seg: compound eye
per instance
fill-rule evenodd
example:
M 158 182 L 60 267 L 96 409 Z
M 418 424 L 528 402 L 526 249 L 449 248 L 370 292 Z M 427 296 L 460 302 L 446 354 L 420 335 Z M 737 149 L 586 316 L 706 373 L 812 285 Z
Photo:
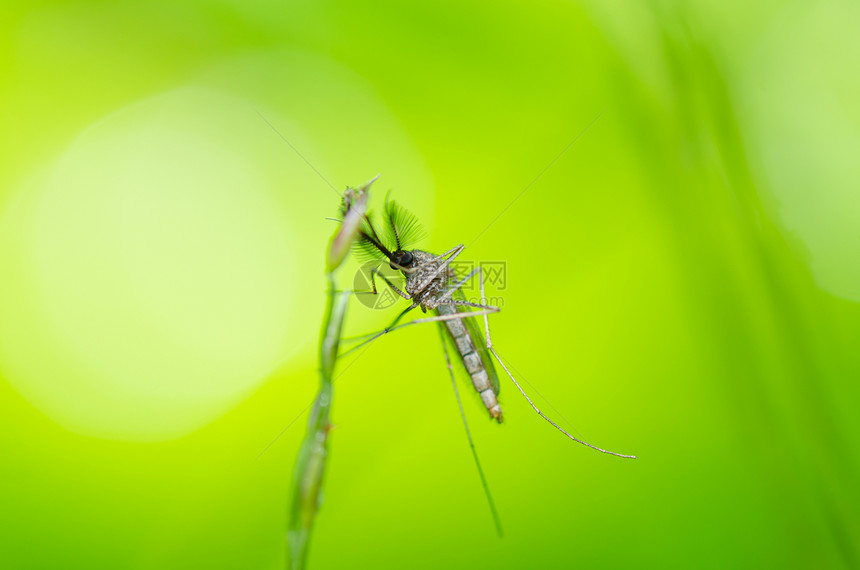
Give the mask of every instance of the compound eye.
M 401 267 L 410 267 L 413 261 L 413 256 L 411 252 L 407 251 L 399 251 L 394 254 L 391 265 L 392 269 L 398 269 Z

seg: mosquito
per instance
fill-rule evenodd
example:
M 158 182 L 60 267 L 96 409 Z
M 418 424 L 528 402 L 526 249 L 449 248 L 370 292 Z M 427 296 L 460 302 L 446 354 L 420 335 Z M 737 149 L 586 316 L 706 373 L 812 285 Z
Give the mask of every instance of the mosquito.
M 574 437 L 542 412 L 524 390 L 497 353 L 491 341 L 488 315 L 499 312 L 501 308 L 487 304 L 481 265 L 460 279 L 451 264 L 466 248 L 461 243 L 438 256 L 414 247 L 413 243 L 420 237 L 421 230 L 416 217 L 394 201 L 386 197 L 382 219 L 382 232 L 378 232 L 370 214 L 366 214 L 355 245 L 362 257 L 388 263 L 391 269 L 399 271 L 404 281 L 399 287 L 377 267 L 370 269 L 370 294 L 379 295 L 376 283 L 377 276 L 395 293 L 411 303 L 382 331 L 357 337 L 353 340 L 367 339 L 339 355 L 344 356 L 388 333 L 407 326 L 431 322 L 438 322 L 445 357 L 470 445 L 499 534 L 501 527 L 471 436 L 455 381 L 448 345 L 452 347 L 492 419 L 501 424 L 504 415 L 498 399 L 500 384 L 492 356 L 537 414 L 570 439 L 600 452 L 623 458 L 636 457 L 606 450 Z M 480 304 L 467 300 L 462 287 L 477 275 L 481 297 Z M 400 324 L 403 317 L 416 308 L 431 315 Z M 483 317 L 483 332 L 478 324 L 477 317 Z

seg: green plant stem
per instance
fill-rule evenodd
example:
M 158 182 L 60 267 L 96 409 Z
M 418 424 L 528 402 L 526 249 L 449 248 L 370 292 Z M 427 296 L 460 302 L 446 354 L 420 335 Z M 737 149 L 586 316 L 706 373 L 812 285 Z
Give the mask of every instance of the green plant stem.
M 314 520 L 322 501 L 323 478 L 326 460 L 328 436 L 331 425 L 329 419 L 333 393 L 332 381 L 349 293 L 343 292 L 336 294 L 333 272 L 328 272 L 329 288 L 328 303 L 321 333 L 320 348 L 320 387 L 308 420 L 308 427 L 298 455 L 293 475 L 292 504 L 288 526 L 289 566 L 292 570 L 302 570 L 306 564 L 310 535 Z

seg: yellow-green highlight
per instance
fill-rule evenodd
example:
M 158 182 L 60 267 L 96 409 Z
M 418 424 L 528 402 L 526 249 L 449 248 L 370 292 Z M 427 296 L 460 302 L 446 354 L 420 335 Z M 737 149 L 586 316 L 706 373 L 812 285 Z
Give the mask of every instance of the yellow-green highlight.
M 425 324 L 387 335 L 358 357 L 338 364 L 323 504 L 316 518 L 308 568 L 855 568 L 859 566 L 860 302 L 860 107 L 858 7 L 850 2 L 442 3 L 6 2 L 0 22 L 0 411 L 0 568 L 285 568 L 291 474 L 318 379 L 317 340 L 326 300 L 325 262 L 341 192 L 380 173 L 371 207 L 378 209 L 385 191 L 420 217 L 430 234 L 418 247 L 439 253 L 463 242 L 472 261 L 505 261 L 507 281 L 487 291 L 505 302 L 491 321 L 494 344 L 544 411 L 588 442 L 637 455 L 635 462 L 604 456 L 569 441 L 540 419 L 503 378 L 504 425 L 492 424 L 462 374 L 458 380 L 475 442 L 506 532 L 498 540 L 463 432 L 436 332 Z M 350 303 L 345 337 L 383 328 L 406 301 L 385 312 Z M 357 262 L 349 259 L 338 271 L 339 288 L 352 288 Z

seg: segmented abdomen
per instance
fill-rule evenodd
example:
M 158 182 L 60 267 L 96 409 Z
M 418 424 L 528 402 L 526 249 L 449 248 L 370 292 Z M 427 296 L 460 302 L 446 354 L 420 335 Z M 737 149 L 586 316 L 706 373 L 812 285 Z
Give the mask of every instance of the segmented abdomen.
M 489 358 L 485 350 L 483 351 L 486 356 L 482 357 L 466 324 L 464 319 L 452 319 L 442 321 L 449 333 L 460 356 L 460 359 L 471 378 L 472 383 L 492 417 L 501 423 L 503 419 L 502 411 L 497 398 L 498 382 L 491 362 L 485 364 L 485 359 Z M 444 304 L 439 305 L 436 309 L 440 315 L 457 314 L 456 306 Z

